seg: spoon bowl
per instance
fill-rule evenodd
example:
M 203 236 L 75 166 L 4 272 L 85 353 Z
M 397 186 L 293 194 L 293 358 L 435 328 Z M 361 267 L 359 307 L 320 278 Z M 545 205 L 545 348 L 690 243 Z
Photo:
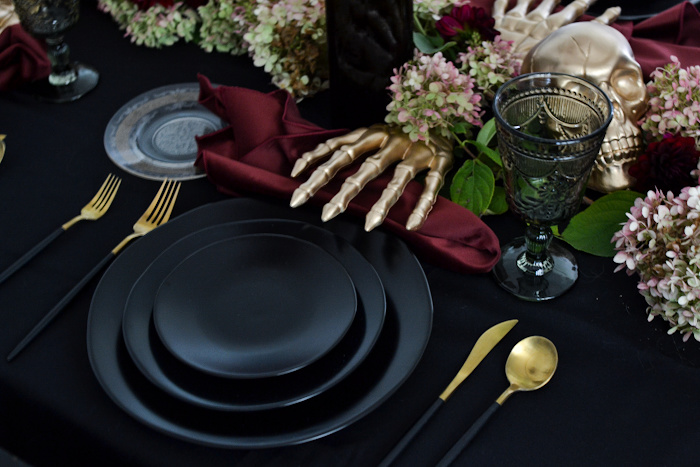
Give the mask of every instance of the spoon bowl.
M 514 393 L 520 391 L 531 391 L 541 388 L 550 381 L 558 365 L 558 354 L 555 346 L 550 340 L 540 336 L 532 336 L 522 340 L 514 346 L 506 362 L 505 371 L 510 385 L 501 395 L 481 416 L 440 461 L 437 467 L 445 467 L 451 464 L 468 445 L 480 430 L 503 403 Z
M 514 346 L 507 360 L 505 371 L 511 386 L 498 398 L 497 402 L 500 406 L 513 393 L 519 391 L 531 391 L 541 388 L 550 381 L 556 369 L 558 362 L 558 354 L 555 346 L 549 339 L 539 336 L 531 336 L 521 341 Z

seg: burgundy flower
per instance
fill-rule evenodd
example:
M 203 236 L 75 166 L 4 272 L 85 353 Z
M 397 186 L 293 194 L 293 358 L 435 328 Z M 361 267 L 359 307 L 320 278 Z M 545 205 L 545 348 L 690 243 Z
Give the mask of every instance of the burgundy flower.
M 663 192 L 670 191 L 677 195 L 683 187 L 696 185 L 697 181 L 690 172 L 698 168 L 698 161 L 700 157 L 700 153 L 695 147 L 695 140 L 690 137 L 682 137 L 666 134 L 661 141 L 649 143 L 647 150 L 629 170 L 630 175 L 636 179 L 635 189 L 644 192 L 657 188 Z
M 469 42 L 471 41 L 473 32 L 478 32 L 482 40 L 492 41 L 499 33 L 494 29 L 495 21 L 482 7 L 473 7 L 469 5 L 462 6 L 453 8 L 449 15 L 445 16 L 436 22 L 436 28 L 439 34 L 446 40 L 454 40 L 458 38 L 462 38 Z

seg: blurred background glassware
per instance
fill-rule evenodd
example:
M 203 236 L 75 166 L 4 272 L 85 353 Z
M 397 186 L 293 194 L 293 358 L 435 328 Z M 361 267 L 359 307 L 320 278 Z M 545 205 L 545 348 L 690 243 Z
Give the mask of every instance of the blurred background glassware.
M 579 209 L 589 175 L 612 117 L 612 103 L 601 89 L 584 79 L 562 73 L 531 73 L 519 76 L 504 84 L 498 91 L 494 99 L 493 109 L 496 120 L 499 149 L 503 162 L 506 191 L 511 210 L 522 218 L 527 225 L 525 236 L 517 238 L 502 248 L 502 257 L 493 270 L 495 278 L 502 287 L 522 299 L 533 301 L 547 300 L 561 295 L 573 285 L 578 276 L 578 266 L 572 253 L 553 239 L 552 225 L 564 226 Z
M 99 73 L 90 66 L 71 61 L 68 45 L 64 41 L 64 33 L 78 22 L 80 4 L 79 0 L 13 0 L 16 12 L 24 29 L 35 37 L 46 41 L 48 55 L 52 68 L 48 81 L 39 82 L 30 90 L 40 99 L 58 103 L 74 101 L 96 87 L 99 79 Z

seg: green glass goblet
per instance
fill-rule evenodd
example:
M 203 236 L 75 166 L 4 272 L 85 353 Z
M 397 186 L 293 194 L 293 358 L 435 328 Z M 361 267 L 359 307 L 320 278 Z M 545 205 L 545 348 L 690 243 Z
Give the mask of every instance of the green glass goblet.
M 24 29 L 33 36 L 46 41 L 48 58 L 51 64 L 51 73 L 46 81 L 39 81 L 32 86 L 31 90 L 38 99 L 58 103 L 69 102 L 78 99 L 91 90 L 98 84 L 99 74 L 93 67 L 71 61 L 68 45 L 64 42 L 64 33 L 77 23 L 79 16 L 79 0 L 13 0 L 16 12 Z
M 547 300 L 561 295 L 574 284 L 578 276 L 578 266 L 572 253 L 552 237 L 551 225 L 564 225 L 579 210 L 589 174 L 597 155 L 612 117 L 612 104 L 604 92 L 592 83 L 578 77 L 559 73 L 532 73 L 519 76 L 501 86 L 494 99 L 493 110 L 496 121 L 499 150 L 503 161 L 506 194 L 511 210 L 526 222 L 526 234 L 503 246 L 501 259 L 493 269 L 494 276 L 501 286 L 520 298 L 531 301 Z

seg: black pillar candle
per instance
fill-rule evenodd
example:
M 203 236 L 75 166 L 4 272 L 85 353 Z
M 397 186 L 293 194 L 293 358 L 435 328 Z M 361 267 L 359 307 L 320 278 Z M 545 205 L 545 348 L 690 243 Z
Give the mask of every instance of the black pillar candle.
M 326 0 L 327 28 L 330 74 L 330 85 L 333 125 L 337 127 L 354 128 L 383 122 L 387 113 L 386 107 L 390 101 L 388 88 L 393 70 L 412 58 L 414 48 L 412 38 L 413 11 L 412 0 Z

